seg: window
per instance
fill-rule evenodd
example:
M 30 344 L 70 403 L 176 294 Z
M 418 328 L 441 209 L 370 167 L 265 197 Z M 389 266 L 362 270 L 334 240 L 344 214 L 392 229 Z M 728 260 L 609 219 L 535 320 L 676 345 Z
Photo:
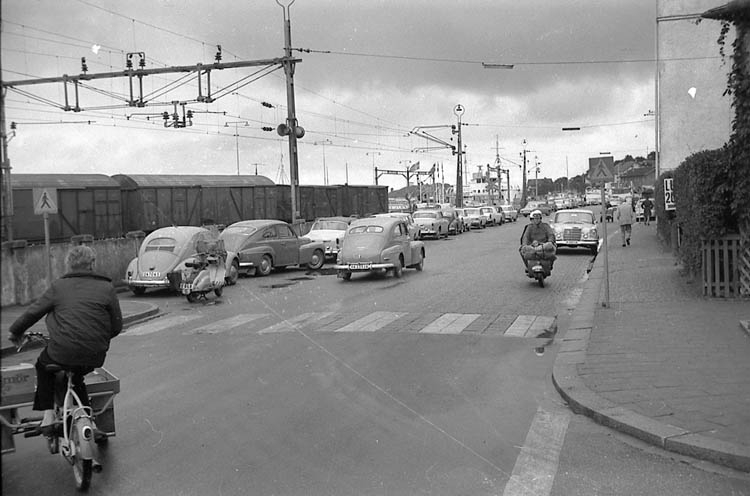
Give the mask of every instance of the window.
M 173 252 L 176 246 L 176 240 L 172 238 L 163 237 L 161 238 L 155 238 L 151 240 L 145 248 L 145 251 L 160 251 Z

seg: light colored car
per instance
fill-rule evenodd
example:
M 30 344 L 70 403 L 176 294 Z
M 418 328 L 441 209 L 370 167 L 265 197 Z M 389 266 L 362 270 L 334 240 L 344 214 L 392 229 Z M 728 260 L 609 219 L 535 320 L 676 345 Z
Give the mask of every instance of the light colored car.
M 518 212 L 513 205 L 502 205 L 498 207 L 504 212 L 505 218 L 508 222 L 516 222 L 518 218 Z
M 325 262 L 325 243 L 318 241 L 313 241 L 306 237 L 298 237 L 290 225 L 283 221 L 270 219 L 259 219 L 236 222 L 225 228 L 219 238 L 223 240 L 228 253 L 228 258 L 237 262 L 240 272 L 261 276 L 266 276 L 275 268 L 285 268 L 289 266 L 304 266 L 311 270 L 319 270 Z
M 422 272 L 425 255 L 425 246 L 423 241 L 415 241 L 411 239 L 406 222 L 402 219 L 387 217 L 370 217 L 357 220 L 351 223 L 346 235 L 335 266 L 339 278 L 349 281 L 354 273 L 386 272 L 392 272 L 395 277 L 401 278 L 404 268 L 410 267 Z
M 544 216 L 549 216 L 553 210 L 552 206 L 547 203 L 539 201 L 530 201 L 520 210 L 520 214 L 524 216 L 524 217 L 528 217 L 533 210 L 540 210 Z
M 447 238 L 449 230 L 449 220 L 444 215 L 442 210 L 436 209 L 432 210 L 418 210 L 413 213 L 412 216 L 415 222 L 421 226 L 421 236 L 431 236 L 436 238 L 445 237 Z
M 137 295 L 142 295 L 150 288 L 168 288 L 179 292 L 182 272 L 187 269 L 184 263 L 193 261 L 197 255 L 197 245 L 199 241 L 214 241 L 219 238 L 218 231 L 213 231 L 204 227 L 188 226 L 172 226 L 158 229 L 149 234 L 142 242 L 137 257 L 130 262 L 127 268 L 125 282 L 133 293 Z M 238 276 L 238 265 L 233 263 L 227 255 L 226 262 L 226 284 L 235 284 Z
M 470 229 L 484 229 L 487 225 L 487 216 L 481 213 L 480 208 L 476 207 L 472 207 L 464 209 L 465 215 L 465 221 L 469 228 Z
M 422 237 L 421 230 L 421 226 L 415 222 L 411 214 L 406 212 L 391 212 L 385 213 L 375 214 L 375 217 L 385 217 L 400 218 L 405 220 L 409 229 L 410 236 L 414 240 L 420 240 Z
M 599 234 L 597 228 L 596 216 L 592 211 L 584 209 L 564 209 L 556 212 L 550 225 L 554 229 L 557 247 L 569 247 L 574 248 L 581 247 L 589 249 L 593 254 L 597 254 L 600 242 Z
M 325 257 L 335 259 L 340 248 L 341 243 L 349 225 L 354 218 L 348 217 L 322 217 L 315 220 L 309 232 L 304 236 L 312 240 L 323 242 L 325 246 Z
M 465 227 L 464 225 L 463 218 L 457 213 L 455 209 L 442 209 L 444 216 L 448 218 L 449 222 L 449 226 L 448 230 L 449 234 L 459 234 L 465 231 Z
M 505 221 L 503 211 L 494 206 L 483 206 L 479 208 L 481 213 L 487 216 L 488 220 L 488 224 L 495 226 L 496 225 L 502 225 Z

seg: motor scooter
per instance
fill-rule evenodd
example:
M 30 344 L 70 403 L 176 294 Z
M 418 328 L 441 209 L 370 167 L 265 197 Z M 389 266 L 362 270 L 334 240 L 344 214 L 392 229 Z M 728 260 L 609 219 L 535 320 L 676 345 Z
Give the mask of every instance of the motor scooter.
M 537 280 L 540 287 L 544 287 L 544 280 L 551 275 L 551 270 L 555 257 L 556 247 L 554 243 L 549 242 L 533 245 L 522 245 L 519 250 L 525 265 L 527 277 Z
M 182 274 L 180 286 L 181 293 L 185 295 L 187 300 L 192 303 L 201 298 L 206 299 L 206 294 L 212 291 L 218 298 L 222 295 L 225 282 L 226 270 L 225 262 L 226 258 L 226 252 L 223 248 L 223 243 L 220 239 L 218 242 L 207 243 L 198 241 L 198 252 L 193 262 L 186 262 Z

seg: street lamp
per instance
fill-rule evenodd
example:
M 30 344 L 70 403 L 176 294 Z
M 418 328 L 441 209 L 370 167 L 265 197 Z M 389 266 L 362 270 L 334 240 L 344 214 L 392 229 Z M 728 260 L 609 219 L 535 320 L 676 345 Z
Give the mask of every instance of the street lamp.
M 323 149 L 323 173 L 324 185 L 328 185 L 328 172 L 326 167 L 325 154 L 325 145 L 328 144 L 332 144 L 332 142 L 328 139 L 326 139 L 322 141 L 317 141 L 313 142 L 313 145 L 322 145 Z
M 239 144 L 238 140 L 239 136 L 238 131 L 238 124 L 244 124 L 244 126 L 248 126 L 250 124 L 246 121 L 234 121 L 232 122 L 225 122 L 225 127 L 229 127 L 230 124 L 234 124 L 235 130 L 235 135 L 234 133 L 235 138 L 236 152 L 236 159 L 237 175 L 240 176 L 240 167 L 239 148 Z
M 541 162 L 539 161 L 537 156 L 535 156 L 535 196 L 538 201 L 538 174 L 540 171 L 539 165 L 541 165 Z

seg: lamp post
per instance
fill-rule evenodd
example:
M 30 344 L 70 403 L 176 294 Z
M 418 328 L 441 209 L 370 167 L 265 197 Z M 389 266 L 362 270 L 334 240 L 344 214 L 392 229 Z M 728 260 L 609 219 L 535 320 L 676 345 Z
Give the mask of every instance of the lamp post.
M 225 122 L 225 127 L 229 127 L 230 124 L 233 124 L 235 128 L 235 132 L 234 137 L 235 137 L 236 159 L 237 175 L 240 176 L 240 165 L 239 146 L 238 137 L 239 139 L 238 128 L 238 124 L 244 124 L 245 127 L 249 125 L 247 121 L 234 121 L 232 122 Z
M 540 170 L 539 165 L 541 165 L 541 162 L 539 161 L 537 156 L 535 156 L 535 197 L 538 201 L 538 174 Z
M 328 174 L 326 165 L 325 154 L 325 145 L 328 144 L 332 144 L 332 142 L 328 139 L 326 139 L 322 141 L 317 141 L 313 142 L 313 145 L 322 145 L 323 151 L 323 175 L 324 185 L 328 185 Z

